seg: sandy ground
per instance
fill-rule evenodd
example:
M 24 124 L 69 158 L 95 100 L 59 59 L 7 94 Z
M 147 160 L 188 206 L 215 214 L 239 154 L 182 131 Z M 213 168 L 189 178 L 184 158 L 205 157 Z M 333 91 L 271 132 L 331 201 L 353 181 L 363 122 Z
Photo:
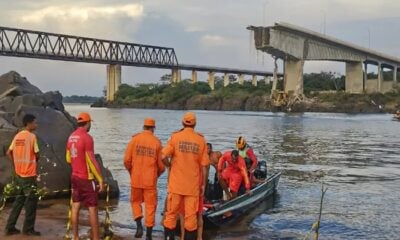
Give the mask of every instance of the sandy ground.
M 35 230 L 42 232 L 40 237 L 25 236 L 21 234 L 10 236 L 5 236 L 4 233 L 5 226 L 9 213 L 11 210 L 12 203 L 7 203 L 6 207 L 0 214 L 0 239 L 9 240 L 45 239 L 51 240 L 58 239 L 64 239 L 66 232 L 66 225 L 68 218 L 69 200 L 59 199 L 55 200 L 50 200 L 40 201 L 38 205 L 36 221 Z M 112 239 L 118 240 L 121 239 L 133 239 L 133 237 L 135 230 L 130 227 L 122 226 L 113 226 L 114 237 Z M 88 217 L 88 212 L 86 209 L 82 209 L 80 215 L 80 221 L 79 230 L 81 239 L 88 239 L 89 226 Z M 22 226 L 24 218 L 24 211 L 23 209 L 16 225 L 17 229 L 22 229 Z M 163 239 L 162 232 L 153 232 L 153 239 Z M 100 222 L 103 222 L 104 218 L 100 216 Z

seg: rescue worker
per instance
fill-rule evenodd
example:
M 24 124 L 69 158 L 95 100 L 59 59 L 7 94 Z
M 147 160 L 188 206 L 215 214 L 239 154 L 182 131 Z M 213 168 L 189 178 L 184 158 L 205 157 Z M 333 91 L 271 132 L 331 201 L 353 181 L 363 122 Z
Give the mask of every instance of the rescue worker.
M 160 140 L 154 135 L 155 124 L 155 120 L 151 118 L 147 118 L 144 120 L 143 131 L 140 133 L 132 136 L 132 138 L 128 145 L 125 153 L 124 164 L 130 175 L 131 181 L 131 204 L 133 216 L 137 226 L 135 237 L 137 238 L 141 238 L 143 234 L 142 220 L 143 216 L 141 204 L 144 202 L 145 210 L 146 240 L 152 240 L 152 229 L 155 224 L 155 216 L 157 204 L 157 178 L 164 172 L 165 168 L 161 160 L 161 152 L 162 148 Z
M 213 148 L 211 143 L 207 143 L 207 152 L 209 156 L 210 161 L 210 165 L 212 165 L 217 171 L 218 162 L 222 154 L 220 151 L 213 151 Z
M 36 179 L 37 177 L 37 162 L 39 159 L 39 149 L 36 137 L 33 131 L 35 131 L 37 127 L 36 116 L 27 113 L 23 118 L 24 130 L 17 133 L 8 149 L 7 154 L 12 163 L 13 169 L 15 173 L 15 183 L 19 188 L 8 219 L 5 230 L 5 234 L 8 235 L 19 234 L 20 230 L 15 227 L 17 221 L 23 207 L 25 208 L 25 219 L 22 230 L 23 234 L 33 236 L 40 236 L 40 232 L 34 230 L 36 215 L 36 211 L 38 199 L 36 195 L 35 189 L 37 185 Z
M 223 198 L 223 190 L 220 185 L 218 178 L 218 169 L 217 171 L 218 166 L 218 162 L 222 154 L 220 151 L 213 151 L 213 147 L 211 143 L 207 143 L 207 150 L 209 157 L 210 161 L 210 165 L 212 165 L 213 166 L 215 170 L 214 181 L 213 183 L 209 183 L 206 187 L 206 196 L 205 196 L 207 200 L 218 200 Z M 208 174 L 206 179 L 208 180 L 209 170 L 208 168 Z
M 79 240 L 78 222 L 81 203 L 89 209 L 89 220 L 91 228 L 91 239 L 95 240 L 99 240 L 98 205 L 98 192 L 102 192 L 104 188 L 103 181 L 100 168 L 94 154 L 94 144 L 92 136 L 88 134 L 91 127 L 91 118 L 89 114 L 85 112 L 79 114 L 77 118 L 78 128 L 72 133 L 68 139 L 66 153 L 66 161 L 71 164 L 72 172 L 71 178 L 72 196 L 72 213 L 71 218 L 73 233 L 73 240 Z M 94 178 L 98 181 L 99 188 L 97 190 Z
M 240 136 L 239 136 L 236 142 L 236 148 L 238 149 L 239 153 L 240 156 L 247 162 L 251 161 L 251 168 L 248 170 L 252 173 L 256 169 L 258 161 L 256 155 L 255 155 L 253 150 L 247 143 L 244 137 Z
M 247 174 L 246 165 L 244 159 L 240 156 L 238 150 L 234 150 L 225 152 L 219 160 L 218 167 L 218 178 L 222 188 L 223 188 L 229 199 L 233 199 L 233 198 L 237 197 L 240 186 L 243 180 L 246 188 L 246 193 L 250 193 L 250 187 L 251 187 L 248 175 Z M 225 163 L 227 165 L 224 169 Z M 228 185 L 230 190 L 228 192 Z
M 183 129 L 172 134 L 167 144 L 162 151 L 163 155 L 162 159 L 164 164 L 170 169 L 168 185 L 167 208 L 164 221 L 164 231 L 165 239 L 174 239 L 174 230 L 176 226 L 177 217 L 182 202 L 184 206 L 184 215 L 185 239 L 194 240 L 197 238 L 197 216 L 199 201 L 199 196 L 203 196 L 206 180 L 206 173 L 209 160 L 207 153 L 206 142 L 202 135 L 194 131 L 196 124 L 196 115 L 191 112 L 186 112 L 182 118 Z M 202 184 L 199 184 L 200 172 L 202 170 Z M 172 160 L 168 159 L 172 156 Z

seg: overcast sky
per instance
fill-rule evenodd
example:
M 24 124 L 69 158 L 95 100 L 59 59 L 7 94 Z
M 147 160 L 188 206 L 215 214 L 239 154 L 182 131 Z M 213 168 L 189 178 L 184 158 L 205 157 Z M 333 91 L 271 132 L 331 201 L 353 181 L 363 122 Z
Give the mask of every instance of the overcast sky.
M 400 1 L 396 0 L 242 0 L 201 0 L 196 1 L 178 0 L 67 0 L 20 0 L 16 1 L 0 0 L 0 22 L 2 26 L 22 28 L 123 41 L 173 47 L 180 63 L 272 71 L 271 56 L 257 52 L 250 44 L 250 34 L 245 28 L 249 25 L 271 25 L 275 22 L 284 21 L 320 32 L 325 31 L 329 35 L 396 56 L 400 56 Z M 0 57 L 0 73 L 16 70 L 44 91 L 59 90 L 65 95 L 101 95 L 106 82 L 106 65 Z M 122 67 L 122 82 L 132 84 L 159 81 L 161 75 L 170 71 L 148 68 Z M 316 62 L 306 62 L 305 72 L 334 71 L 344 73 L 344 63 Z M 183 72 L 183 77 L 190 77 L 190 72 Z M 205 81 L 206 75 L 199 75 L 199 79 Z

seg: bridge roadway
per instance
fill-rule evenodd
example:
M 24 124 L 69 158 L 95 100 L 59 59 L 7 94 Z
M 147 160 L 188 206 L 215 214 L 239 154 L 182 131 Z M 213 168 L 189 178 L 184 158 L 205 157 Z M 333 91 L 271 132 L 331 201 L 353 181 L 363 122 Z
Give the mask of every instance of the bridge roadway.
M 257 76 L 265 77 L 274 75 L 270 72 L 218 67 L 181 64 L 179 64 L 174 49 L 165 47 L 108 40 L 69 35 L 5 27 L 0 27 L 0 55 L 5 56 L 68 61 L 92 63 L 103 64 L 107 64 L 107 101 L 114 101 L 114 95 L 121 83 L 121 66 L 129 66 L 155 68 L 172 69 L 172 82 L 179 82 L 181 78 L 181 70 L 191 70 L 193 83 L 197 81 L 197 71 L 203 71 L 208 72 L 208 82 L 211 88 L 214 89 L 214 73 L 224 73 L 224 86 L 229 85 L 228 74 L 239 74 L 239 84 L 244 84 L 244 79 L 243 75 L 252 75 L 252 85 L 257 85 Z
M 284 89 L 286 93 L 292 91 L 297 95 L 303 94 L 303 72 L 304 62 L 312 60 L 325 61 L 338 61 L 346 63 L 346 92 L 352 93 L 375 92 L 385 92 L 390 91 L 397 86 L 398 71 L 400 67 L 400 58 L 392 56 L 363 47 L 323 34 L 301 27 L 292 24 L 280 22 L 273 26 L 265 27 L 250 26 L 246 28 L 254 33 L 255 47 L 258 49 L 284 61 Z M 368 65 L 376 65 L 378 69 L 377 79 L 368 79 Z M 391 75 L 391 79 L 385 79 L 383 73 L 387 69 L 385 76 Z

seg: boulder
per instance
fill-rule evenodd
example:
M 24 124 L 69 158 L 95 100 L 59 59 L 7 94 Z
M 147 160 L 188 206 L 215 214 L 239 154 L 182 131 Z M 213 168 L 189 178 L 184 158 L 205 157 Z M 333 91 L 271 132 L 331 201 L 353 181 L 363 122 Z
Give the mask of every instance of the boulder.
M 38 127 L 35 133 L 37 137 L 40 151 L 40 158 L 38 162 L 39 187 L 46 187 L 50 194 L 46 197 L 57 197 L 61 195 L 69 194 L 71 169 L 69 164 L 65 161 L 65 150 L 67 139 L 76 127 L 76 119 L 71 116 L 65 109 L 62 103 L 62 95 L 58 92 L 51 92 L 43 93 L 36 87 L 30 84 L 26 79 L 15 72 L 10 72 L 0 77 L 0 113 L 0 190 L 10 179 L 12 165 L 5 155 L 6 152 L 14 136 L 23 126 L 22 120 L 24 115 L 28 113 L 37 116 Z M 119 193 L 118 183 L 114 180 L 110 171 L 104 167 L 100 156 L 97 156 L 106 183 L 110 184 L 111 197 L 118 197 Z
M 9 92 L 7 96 L 18 96 L 26 94 L 42 94 L 42 93 L 39 88 L 38 88 L 30 83 L 29 82 L 25 77 L 23 77 L 18 73 L 14 71 L 11 71 L 7 73 L 0 76 L 0 96 L 5 95 L 3 94 Z

